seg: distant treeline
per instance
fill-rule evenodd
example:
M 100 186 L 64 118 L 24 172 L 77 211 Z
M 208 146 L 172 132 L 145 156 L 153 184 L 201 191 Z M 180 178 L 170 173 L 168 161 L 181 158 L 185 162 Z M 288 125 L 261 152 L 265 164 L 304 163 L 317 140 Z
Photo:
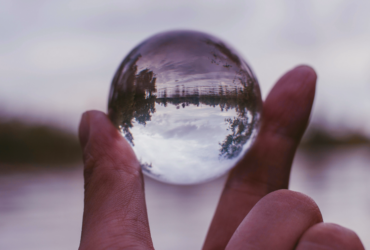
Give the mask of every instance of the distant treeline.
M 29 167 L 35 168 L 42 167 L 52 167 L 73 165 L 81 162 L 81 150 L 76 135 L 51 126 L 26 124 L 28 123 L 16 121 L 0 122 L 0 170 L 4 170 L 4 168 L 13 168 L 10 166 L 22 166 L 22 169 Z M 365 146 L 370 147 L 370 139 L 364 135 L 354 132 L 350 132 L 344 133 L 340 136 L 336 136 L 319 126 L 311 125 L 300 146 L 300 150 L 312 152 L 341 147 L 348 147 Z
M 0 167 L 4 168 L 4 166 L 17 165 L 49 166 L 52 165 L 66 165 L 76 163 L 81 161 L 81 152 L 77 137 L 76 135 L 51 126 L 39 125 L 33 125 L 18 121 L 0 121 Z
M 354 131 L 344 131 L 339 135 L 335 135 L 329 132 L 331 130 L 315 125 L 311 125 L 308 130 L 301 143 L 300 148 L 304 151 L 311 151 L 311 152 L 328 149 L 331 149 L 339 147 L 349 147 L 366 146 L 370 147 L 370 138 L 358 132 Z

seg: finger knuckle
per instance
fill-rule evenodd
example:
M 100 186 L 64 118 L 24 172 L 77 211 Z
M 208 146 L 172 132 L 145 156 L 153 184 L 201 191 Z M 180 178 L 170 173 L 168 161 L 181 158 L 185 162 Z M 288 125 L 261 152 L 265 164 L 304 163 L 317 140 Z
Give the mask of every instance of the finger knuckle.
M 300 240 L 297 250 L 311 249 L 315 248 L 320 249 L 343 249 L 360 250 L 364 250 L 364 248 L 359 237 L 358 237 L 356 233 L 349 229 L 332 223 L 318 223 L 307 230 Z

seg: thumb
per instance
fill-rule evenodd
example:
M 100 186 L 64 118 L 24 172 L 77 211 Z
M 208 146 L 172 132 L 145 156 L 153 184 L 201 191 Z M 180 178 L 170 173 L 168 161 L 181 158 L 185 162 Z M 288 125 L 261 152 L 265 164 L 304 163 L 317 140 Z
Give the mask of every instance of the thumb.
M 82 115 L 79 130 L 79 136 L 81 145 L 83 149 L 85 189 L 84 210 L 80 250 L 87 249 L 153 249 L 150 233 L 145 201 L 144 190 L 144 185 L 140 165 L 131 147 L 112 124 L 104 113 L 97 111 L 88 111 Z

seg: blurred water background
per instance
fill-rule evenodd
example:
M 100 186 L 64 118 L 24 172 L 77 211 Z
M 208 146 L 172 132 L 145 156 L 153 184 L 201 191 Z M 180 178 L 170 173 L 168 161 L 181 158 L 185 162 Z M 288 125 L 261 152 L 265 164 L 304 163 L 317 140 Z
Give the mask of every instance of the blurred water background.
M 88 109 L 106 110 L 108 91 L 113 74 L 124 56 L 137 44 L 154 33 L 172 29 L 195 29 L 213 34 L 229 42 L 247 58 L 259 79 L 264 98 L 280 74 L 300 63 L 311 64 L 319 74 L 317 93 L 309 130 L 294 162 L 290 188 L 311 196 L 320 206 L 325 221 L 338 223 L 357 232 L 366 248 L 370 248 L 370 153 L 369 141 L 370 131 L 370 15 L 370 2 L 365 0 L 296 1 L 292 0 L 264 1 L 249 0 L 241 1 L 112 1 L 42 1 L 1 0 L 0 5 L 0 249 L 74 249 L 78 247 L 82 220 L 83 192 L 82 166 L 76 134 L 80 114 Z M 152 235 L 156 249 L 200 249 L 219 197 L 225 177 L 209 183 L 195 186 L 169 186 L 146 178 L 146 192 Z

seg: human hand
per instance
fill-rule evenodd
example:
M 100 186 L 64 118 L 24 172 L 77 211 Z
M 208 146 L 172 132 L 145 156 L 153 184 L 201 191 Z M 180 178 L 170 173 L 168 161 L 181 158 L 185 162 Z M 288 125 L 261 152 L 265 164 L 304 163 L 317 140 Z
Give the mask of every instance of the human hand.
M 282 189 L 288 189 L 290 170 L 296 149 L 308 123 L 315 92 L 316 75 L 312 68 L 301 66 L 290 71 L 279 80 L 265 101 L 260 131 L 254 145 L 230 173 L 206 239 L 203 249 L 264 249 L 285 250 L 296 249 L 300 250 L 315 249 L 364 249 L 357 235 L 348 229 L 333 224 L 323 223 L 320 210 L 311 198 L 299 193 Z M 79 131 L 81 145 L 83 149 L 84 161 L 85 194 L 83 222 L 80 249 L 153 249 L 146 209 L 143 179 L 140 166 L 132 149 L 111 123 L 105 114 L 97 111 L 85 112 L 81 120 Z

